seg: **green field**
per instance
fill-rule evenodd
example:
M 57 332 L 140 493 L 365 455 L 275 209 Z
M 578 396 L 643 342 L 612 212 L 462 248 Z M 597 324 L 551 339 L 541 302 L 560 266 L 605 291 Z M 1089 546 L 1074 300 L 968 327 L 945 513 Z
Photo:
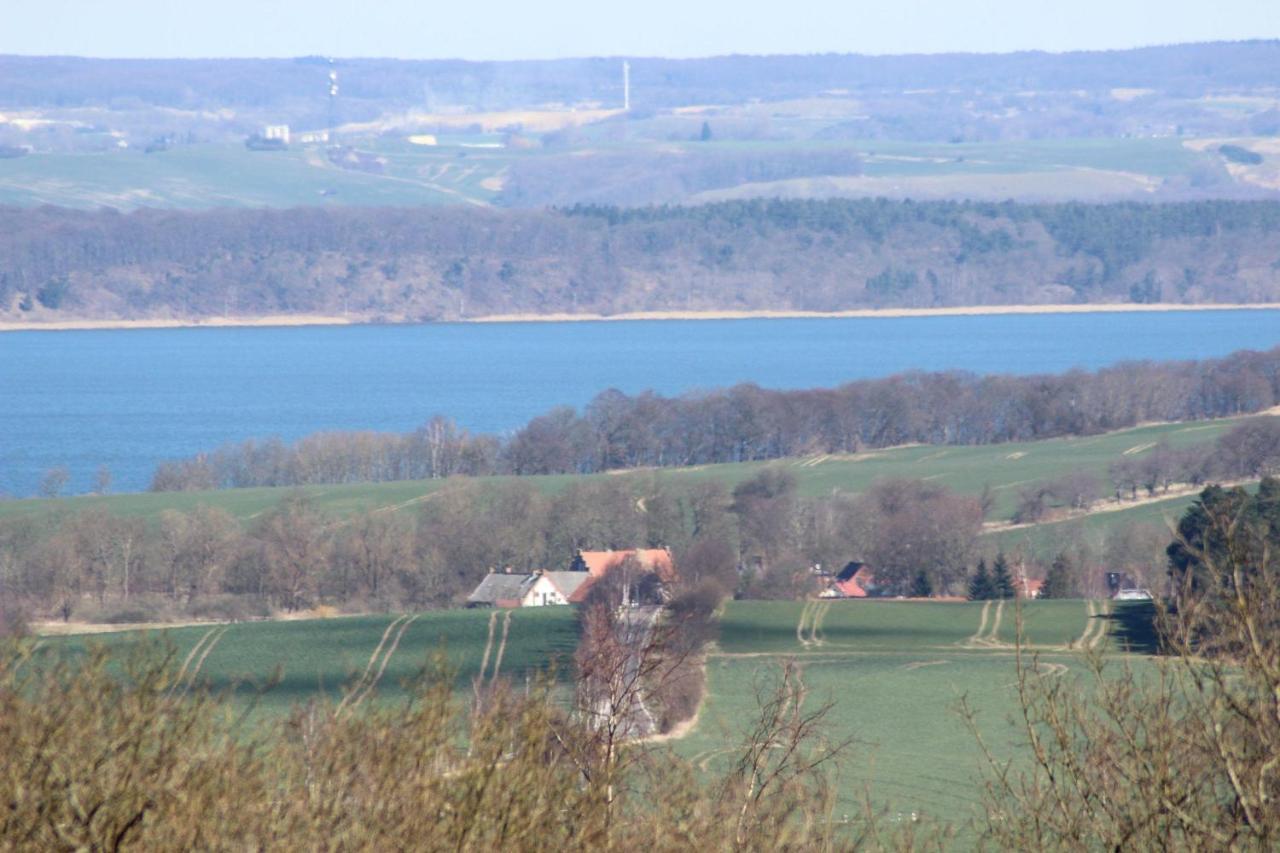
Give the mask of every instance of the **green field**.
M 767 462 L 722 464 L 683 469 L 662 469 L 652 475 L 674 483 L 719 480 L 733 486 L 771 465 L 782 465 L 795 474 L 802 495 L 823 496 L 834 492 L 857 493 L 886 478 L 924 478 L 962 493 L 977 494 L 989 483 L 995 496 L 991 520 L 1008 519 L 1015 507 L 1019 486 L 1079 470 L 1091 471 L 1105 485 L 1108 465 L 1123 454 L 1138 459 L 1163 439 L 1175 447 L 1210 441 L 1240 422 L 1238 418 L 1206 422 L 1147 426 L 1089 437 L 977 446 L 915 446 L 868 452 L 852 456 L 822 456 Z M 189 510 L 201 504 L 219 507 L 246 521 L 270 509 L 287 495 L 297 491 L 307 496 L 318 508 L 341 516 L 367 509 L 393 508 L 412 512 L 423 498 L 444 486 L 443 480 L 303 487 L 299 489 L 259 488 L 195 492 L 173 492 L 70 497 L 55 501 L 31 499 L 0 502 L 0 519 L 43 514 L 51 510 L 102 507 L 115 513 L 152 518 L 165 509 Z M 1090 517 L 1083 523 L 1101 528 L 1132 518 L 1158 520 L 1167 509 L 1179 514 L 1182 504 L 1170 502 L 1134 507 Z M 551 494 L 577 479 L 573 474 L 523 478 Z M 1010 542 L 1025 539 L 1028 531 L 1009 531 Z
M 233 690 L 241 701 L 260 695 L 259 706 L 266 713 L 280 713 L 322 695 L 334 700 L 364 670 L 394 616 L 382 615 L 325 619 L 239 623 L 230 625 L 202 665 L 200 676 L 216 691 Z M 386 700 L 404 696 L 404 682 L 413 681 L 440 651 L 444 653 L 451 668 L 456 670 L 458 688 L 467 689 L 479 674 L 489 636 L 490 610 L 453 610 L 420 614 L 408 625 L 378 684 L 378 695 Z M 499 673 L 521 684 L 528 676 L 554 667 L 562 677 L 567 676 L 578 633 L 575 610 L 555 607 L 514 610 Z M 126 632 L 48 640 L 52 647 L 77 651 L 97 642 L 115 646 L 136 641 L 141 632 Z M 187 627 L 155 632 L 172 642 L 180 660 L 211 630 L 206 627 Z M 502 614 L 498 614 L 492 651 L 486 672 L 492 675 L 502 631 Z
M 1013 602 L 969 603 L 870 601 L 729 602 L 723 612 L 720 638 L 707 657 L 708 692 L 696 724 L 672 746 L 704 771 L 723 769 L 757 707 L 757 688 L 767 685 L 785 659 L 793 659 L 801 667 L 805 703 L 835 702 L 829 735 L 857 740 L 842 768 L 838 813 L 855 814 L 865 787 L 875 803 L 895 814 L 922 813 L 953 822 L 965 821 L 977 800 L 980 752 L 954 707 L 966 695 L 977 710 L 982 733 L 1001 755 L 1013 755 L 1020 736 L 1007 722 L 1016 709 L 1013 646 L 1017 609 Z M 392 616 L 233 624 L 205 662 L 201 673 L 215 689 L 236 687 L 243 701 L 278 672 L 278 682 L 261 697 L 258 714 L 274 717 L 319 696 L 338 697 L 340 687 L 366 666 Z M 1150 610 L 1140 605 L 1119 605 L 1075 600 L 1028 603 L 1022 610 L 1027 638 L 1040 656 L 1044 677 L 1069 678 L 1083 671 L 1078 649 L 1087 646 L 1116 651 L 1149 640 Z M 458 689 L 466 692 L 483 661 L 492 610 L 424 613 L 409 626 L 381 681 L 381 697 L 393 700 L 404 695 L 400 683 L 413 678 L 434 652 L 443 648 L 458 672 Z M 517 683 L 557 661 L 559 676 L 566 678 L 577 637 L 576 612 L 569 607 L 514 611 L 501 671 Z M 55 648 L 81 649 L 90 642 L 127 643 L 139 635 L 123 634 L 45 641 Z M 209 630 L 202 627 L 164 631 L 182 656 Z M 1146 666 L 1142 657 L 1128 656 L 1136 666 Z
M 132 150 L 85 154 L 39 153 L 20 158 L 0 160 L 0 204 L 27 205 L 49 204 L 89 208 L 105 206 L 127 209 L 145 206 L 195 209 L 226 206 L 281 207 L 322 204 L 410 206 L 489 202 L 496 193 L 480 183 L 503 169 L 511 155 L 477 154 L 452 146 L 422 148 L 407 145 L 374 149 L 388 161 L 381 175 L 339 168 L 329 163 L 320 148 L 294 148 L 283 151 L 250 151 L 241 145 L 194 145 L 148 154 Z
M 1013 649 L 1016 621 L 1013 602 L 1004 603 L 998 627 L 994 617 L 999 604 L 923 602 L 835 601 L 822 605 L 787 602 L 732 602 L 725 611 L 719 648 L 708 657 L 708 696 L 695 729 L 677 743 L 678 751 L 706 770 L 725 762 L 756 707 L 756 689 L 790 657 L 800 665 L 807 702 L 835 701 L 829 735 L 857 742 L 843 766 L 838 814 L 856 814 L 864 791 L 893 817 L 917 812 L 960 824 L 971 815 L 980 795 L 981 754 L 955 707 L 964 695 L 977 711 L 980 731 L 1000 757 L 1012 756 L 1020 743 L 1019 732 L 1007 722 L 1017 710 Z M 1151 648 L 1149 607 L 1117 604 L 1115 614 L 1102 614 L 1111 603 L 1074 601 L 1030 602 L 1023 610 L 1026 637 L 1039 654 L 1043 677 L 1072 678 L 1084 671 L 1078 648 L 1096 643 L 1096 649 Z M 1147 666 L 1144 657 L 1127 658 L 1135 667 Z
M 560 156 L 564 153 L 473 146 L 493 143 L 499 136 L 443 135 L 436 146 L 416 146 L 403 139 L 371 137 L 343 140 L 356 148 L 384 159 L 380 174 L 338 168 L 327 161 L 322 147 L 297 145 L 285 151 L 254 152 L 238 144 L 195 144 L 147 154 L 135 149 L 85 153 L 41 153 L 0 161 L 0 204 L 29 205 L 50 204 L 86 208 L 265 206 L 278 207 L 324 204 L 405 206 L 494 203 L 510 165 L 521 158 Z M 1090 198 L 1131 192 L 1169 176 L 1185 173 L 1207 155 L 1185 148 L 1178 139 L 1072 139 L 1016 142 L 947 144 L 860 140 L 833 142 L 798 140 L 759 142 L 723 141 L 674 146 L 700 151 L 777 150 L 856 150 L 862 157 L 865 188 L 894 194 L 894 185 L 875 183 L 880 179 L 895 179 L 925 195 L 955 195 Z M 642 153 L 654 149 L 671 150 L 673 143 L 621 142 L 611 139 L 613 125 L 606 131 L 583 129 L 595 150 Z M 788 194 L 825 193 L 815 182 L 825 178 L 802 178 L 778 183 Z M 749 184 L 737 189 L 748 194 L 758 191 Z M 736 187 L 714 191 L 734 195 Z

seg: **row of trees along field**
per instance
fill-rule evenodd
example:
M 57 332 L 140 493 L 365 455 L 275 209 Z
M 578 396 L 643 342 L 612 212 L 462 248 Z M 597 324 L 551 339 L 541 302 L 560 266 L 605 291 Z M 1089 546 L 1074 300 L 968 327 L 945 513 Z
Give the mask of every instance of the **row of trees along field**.
M 695 767 L 661 745 L 628 749 L 623 720 L 607 709 L 632 708 L 641 680 L 664 681 L 698 654 L 702 640 L 682 637 L 679 612 L 647 635 L 672 637 L 634 650 L 621 642 L 609 607 L 586 609 L 569 704 L 545 680 L 519 689 L 477 681 L 474 701 L 459 704 L 452 674 L 431 670 L 407 701 L 360 708 L 375 683 L 355 682 L 338 702 L 319 701 L 246 740 L 238 712 L 200 687 L 196 672 L 152 646 L 135 647 L 122 661 L 103 648 L 84 656 L 37 657 L 31 645 L 0 643 L 0 738 L 9 750 L 0 777 L 0 836 L 39 846 L 261 846 L 274 840 L 323 848 L 338 836 L 389 847 L 611 850 L 704 846 L 710 849 L 945 849 L 957 830 L 929 819 L 879 819 L 876 808 L 836 818 L 836 760 L 852 746 L 827 737 L 834 701 L 809 698 L 794 660 L 757 684 L 758 705 L 743 709 L 743 737 L 722 763 Z M 1011 850 L 1087 849 L 1273 850 L 1280 839 L 1280 722 L 1275 709 L 1280 690 L 1280 572 L 1280 484 L 1266 480 L 1256 495 L 1210 489 L 1183 519 L 1171 551 L 1173 594 L 1153 607 L 1160 657 L 1150 661 L 1089 651 L 1061 669 L 1045 666 L 1018 643 L 1010 661 L 1018 710 L 998 748 L 966 695 L 957 703 L 988 763 L 970 828 L 982 845 Z M 702 637 L 711 611 L 702 606 L 693 621 Z
M 1052 376 L 980 376 L 963 372 L 919 373 L 852 382 L 830 390 L 770 391 L 751 385 L 670 399 L 650 392 L 629 396 L 613 389 L 598 395 L 581 414 L 566 406 L 536 418 L 509 437 L 473 435 L 440 416 L 410 434 L 320 433 L 287 445 L 279 440 L 251 441 L 159 465 L 151 486 L 156 491 L 424 479 L 456 475 L 586 473 L 638 467 L 672 467 L 772 459 L 818 453 L 849 453 L 910 443 L 972 445 L 1099 433 L 1151 421 L 1184 421 L 1260 412 L 1280 402 L 1280 350 L 1242 352 L 1220 359 L 1196 362 L 1128 363 L 1090 373 L 1078 371 Z
M 1275 269 L 1280 259 L 1280 202 L 1193 202 L 1170 204 L 1038 204 L 887 201 L 881 200 L 749 200 L 688 207 L 621 208 L 588 206 L 559 210 L 504 211 L 455 208 L 396 209 L 345 207 L 282 210 L 135 211 L 0 208 L 0 313 L 13 317 L 145 318 L 306 313 L 395 320 L 453 319 L 507 313 L 614 313 L 645 310 L 838 310 L 850 308 L 1120 302 L 1239 303 L 1280 301 Z
M 1106 482 L 1089 471 L 1076 470 L 1055 478 L 1031 482 L 1019 488 L 1017 506 L 1012 521 L 1016 523 L 1033 523 L 1043 520 L 1058 509 L 1083 510 L 1104 497 L 1120 501 L 1138 501 L 1141 492 L 1149 498 L 1168 493 L 1173 486 L 1196 486 L 1215 481 L 1247 481 L 1280 474 L 1280 422 L 1270 416 L 1248 419 L 1213 441 L 1174 448 L 1164 439 L 1138 456 L 1120 455 L 1108 466 Z
M 683 584 L 749 598 L 796 598 L 820 592 L 824 577 L 856 559 L 874 567 L 877 584 L 893 595 L 967 594 L 975 563 L 995 549 L 980 537 L 985 507 L 980 496 L 959 495 L 926 480 L 881 481 L 863 494 L 802 497 L 789 470 L 768 468 L 730 491 L 722 482 L 680 483 L 651 472 L 580 481 L 550 496 L 522 480 L 454 479 L 413 510 L 326 515 L 298 493 L 243 524 L 220 509 L 202 506 L 188 512 L 169 510 L 152 519 L 116 515 L 100 507 L 71 512 L 54 503 L 46 514 L 0 521 L 0 598 L 36 614 L 106 621 L 147 621 L 181 616 L 239 618 L 322 605 L 368 611 L 458 604 L 490 570 L 565 569 L 577 549 L 671 547 Z M 1108 566 L 1155 586 L 1162 575 L 1168 532 L 1157 525 L 1118 527 L 1103 540 L 1064 540 L 1062 595 L 1101 592 L 1101 567 Z M 1052 566 L 1031 554 L 1010 553 L 1007 560 L 1022 574 L 1041 578 Z

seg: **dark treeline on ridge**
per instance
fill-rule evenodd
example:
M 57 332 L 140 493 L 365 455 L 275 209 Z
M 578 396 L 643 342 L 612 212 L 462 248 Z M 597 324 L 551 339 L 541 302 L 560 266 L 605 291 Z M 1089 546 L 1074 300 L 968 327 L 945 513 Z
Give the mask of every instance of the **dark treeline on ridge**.
M 772 459 L 819 453 L 847 453 L 911 443 L 972 445 L 1099 433 L 1151 421 L 1184 421 L 1260 412 L 1280 402 L 1280 347 L 1266 352 L 1243 351 L 1220 359 L 1195 362 L 1127 363 L 1097 371 L 1035 376 L 980 376 L 965 372 L 909 373 L 883 379 L 854 381 L 833 389 L 779 391 L 744 385 L 708 393 L 669 398 L 648 391 L 632 397 L 616 390 L 603 391 L 581 413 L 564 406 L 534 419 L 509 437 L 470 434 L 439 416 L 412 433 L 335 432 L 315 434 L 290 445 L 277 440 L 251 441 L 159 466 L 152 483 L 154 491 L 422 479 L 455 475 L 589 473 L 639 467 L 669 467 Z
M 83 212 L 54 208 L 0 208 L 0 317 L 26 320 L 176 318 L 309 313 L 388 321 L 446 320 L 498 314 L 619 313 L 634 311 L 781 310 L 831 311 L 856 308 L 1085 303 L 1238 303 L 1280 301 L 1280 203 L 1215 201 L 1160 204 L 1037 204 L 886 201 L 882 200 L 729 201 L 694 207 L 576 207 L 562 210 L 402 209 L 373 208 L 262 210 Z

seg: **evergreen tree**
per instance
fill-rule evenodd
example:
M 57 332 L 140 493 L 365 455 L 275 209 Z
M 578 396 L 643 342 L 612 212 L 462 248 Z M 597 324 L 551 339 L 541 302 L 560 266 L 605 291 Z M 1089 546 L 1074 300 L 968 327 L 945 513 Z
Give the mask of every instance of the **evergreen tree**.
M 1016 591 L 1012 575 L 1003 552 L 999 552 L 995 560 L 991 577 L 992 598 L 1008 599 L 1015 597 Z
M 969 600 L 987 600 L 994 597 L 994 591 L 991 578 L 984 559 L 980 559 L 976 570 L 969 583 Z
M 701 128 L 700 135 L 700 140 L 704 142 L 712 140 L 712 131 L 708 121 L 704 121 Z
M 932 597 L 933 593 L 933 586 L 928 574 L 922 570 L 915 577 L 911 589 L 911 596 L 917 598 L 925 598 Z
M 1047 574 L 1043 585 L 1040 591 L 1040 598 L 1047 599 L 1058 599 L 1075 597 L 1073 573 L 1070 561 L 1066 554 L 1060 553 L 1055 557 Z

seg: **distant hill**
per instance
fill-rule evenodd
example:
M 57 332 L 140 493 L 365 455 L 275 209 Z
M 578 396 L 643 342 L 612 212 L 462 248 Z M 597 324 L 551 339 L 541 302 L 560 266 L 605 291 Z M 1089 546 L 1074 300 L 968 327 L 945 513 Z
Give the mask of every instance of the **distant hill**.
M 886 139 L 951 142 L 1087 137 L 1216 136 L 1270 135 L 1279 127 L 1274 70 L 1280 63 L 1280 41 L 1249 41 L 1056 54 L 1030 51 L 1010 54 L 738 56 L 686 59 L 631 57 L 631 109 L 622 128 L 603 135 L 612 141 L 696 139 L 709 118 L 717 139 Z M 464 128 L 544 135 L 583 122 L 619 123 L 623 102 L 621 58 L 486 62 L 377 59 L 255 59 L 149 60 L 0 56 L 0 144 L 32 146 L 40 150 L 113 148 L 123 142 L 136 147 L 233 140 L 278 123 L 312 131 L 327 128 L 331 120 L 356 135 L 429 133 Z M 328 74 L 338 73 L 340 94 L 330 109 Z
M 1036 51 L 1003 54 L 738 56 L 686 59 L 631 57 L 634 104 L 643 108 L 798 98 L 836 89 L 856 92 L 950 89 L 1013 91 L 1130 88 L 1193 95 L 1214 91 L 1274 85 L 1280 40 L 1175 45 L 1116 51 L 1084 51 L 1055 54 Z M 160 60 L 0 56 L 0 108 L 145 105 L 181 109 L 238 108 L 291 110 L 311 100 L 322 106 L 329 64 L 325 58 Z M 523 61 L 339 59 L 343 99 L 359 114 L 371 108 L 442 103 L 467 104 L 484 111 L 538 103 L 621 102 L 621 57 Z

